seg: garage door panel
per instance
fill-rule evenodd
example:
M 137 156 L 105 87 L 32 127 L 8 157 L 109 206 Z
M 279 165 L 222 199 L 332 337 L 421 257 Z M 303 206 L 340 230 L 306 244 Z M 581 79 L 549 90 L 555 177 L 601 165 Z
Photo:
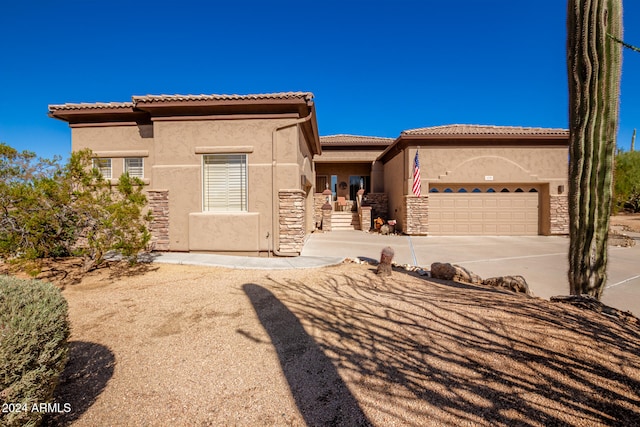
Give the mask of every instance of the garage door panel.
M 460 199 L 461 198 L 456 198 L 455 203 L 455 207 L 458 209 L 469 209 L 470 207 L 470 200 Z
M 442 193 L 438 194 L 432 193 L 429 197 L 429 234 L 434 235 L 538 235 L 538 201 L 539 193 Z
M 468 210 L 466 211 L 458 211 L 460 210 L 456 211 L 454 216 L 456 221 L 465 223 L 469 221 L 470 212 Z
M 490 209 L 494 209 L 498 207 L 498 199 L 484 198 L 482 200 L 482 204 L 484 208 Z
M 473 222 L 483 222 L 485 221 L 485 217 L 483 211 L 474 210 L 469 213 L 469 220 Z
M 498 216 L 496 211 L 489 211 L 487 212 L 483 212 L 483 218 L 485 222 L 493 222 L 497 221 Z
M 474 209 L 482 209 L 484 206 L 483 200 L 478 198 L 474 198 L 469 201 L 469 208 Z
M 470 224 L 469 229 L 469 233 L 473 235 L 482 234 L 484 234 L 484 225 L 480 223 L 481 224 Z

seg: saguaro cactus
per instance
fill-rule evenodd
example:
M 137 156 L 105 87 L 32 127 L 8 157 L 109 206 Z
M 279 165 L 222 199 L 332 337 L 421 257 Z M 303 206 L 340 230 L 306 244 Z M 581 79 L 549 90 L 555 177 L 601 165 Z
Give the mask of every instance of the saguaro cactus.
M 615 39 L 622 39 L 622 0 L 568 0 L 567 31 L 567 59 L 569 87 L 570 160 L 569 169 L 569 202 L 570 224 L 569 276 L 570 293 L 575 295 L 586 294 L 600 299 L 606 282 L 607 242 L 612 199 L 612 173 L 617 131 L 622 47 Z

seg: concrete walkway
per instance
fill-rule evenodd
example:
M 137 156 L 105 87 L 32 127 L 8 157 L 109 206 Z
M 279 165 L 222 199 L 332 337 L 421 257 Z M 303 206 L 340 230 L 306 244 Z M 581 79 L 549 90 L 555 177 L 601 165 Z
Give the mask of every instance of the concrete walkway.
M 340 264 L 344 261 L 344 257 L 328 256 L 273 257 L 269 258 L 263 257 L 233 256 L 212 254 L 196 253 L 173 252 L 171 253 L 153 253 L 151 256 L 153 262 L 173 264 L 215 266 L 236 269 L 247 269 L 274 270 L 297 269 L 314 268 L 323 267 Z

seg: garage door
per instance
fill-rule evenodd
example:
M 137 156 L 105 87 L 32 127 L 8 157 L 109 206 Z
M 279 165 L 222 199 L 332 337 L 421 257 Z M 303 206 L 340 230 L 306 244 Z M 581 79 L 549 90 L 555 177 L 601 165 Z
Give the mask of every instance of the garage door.
M 428 235 L 538 235 L 538 192 L 532 193 L 429 193 Z

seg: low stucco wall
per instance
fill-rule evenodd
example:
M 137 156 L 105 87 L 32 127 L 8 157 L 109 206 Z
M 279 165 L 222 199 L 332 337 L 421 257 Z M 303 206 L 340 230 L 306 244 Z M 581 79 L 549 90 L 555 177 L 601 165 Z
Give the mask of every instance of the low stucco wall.
M 194 251 L 244 252 L 257 252 L 259 248 L 259 213 L 207 213 L 189 213 L 189 250 Z

